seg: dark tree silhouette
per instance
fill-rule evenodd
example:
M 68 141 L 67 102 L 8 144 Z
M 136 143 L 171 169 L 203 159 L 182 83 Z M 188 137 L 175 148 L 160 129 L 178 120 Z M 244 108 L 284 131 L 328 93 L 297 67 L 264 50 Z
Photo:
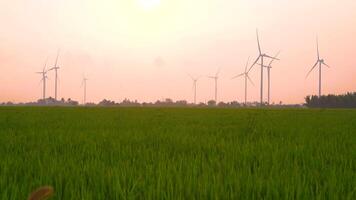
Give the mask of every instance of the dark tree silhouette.
M 356 92 L 350 93 L 350 92 L 345 94 L 339 95 L 324 95 L 319 97 L 314 95 L 312 96 L 307 96 L 305 99 L 306 103 L 304 104 L 308 107 L 313 108 L 356 108 Z

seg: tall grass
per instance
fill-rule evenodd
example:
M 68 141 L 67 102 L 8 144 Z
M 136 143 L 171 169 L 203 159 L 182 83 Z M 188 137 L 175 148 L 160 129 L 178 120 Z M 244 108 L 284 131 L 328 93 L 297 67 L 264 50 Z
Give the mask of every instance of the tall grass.
M 34 108 L 0 107 L 0 199 L 26 199 L 33 190 L 43 185 L 52 185 L 55 191 L 53 199 L 202 199 L 356 199 L 356 110 L 256 110 L 161 108 Z

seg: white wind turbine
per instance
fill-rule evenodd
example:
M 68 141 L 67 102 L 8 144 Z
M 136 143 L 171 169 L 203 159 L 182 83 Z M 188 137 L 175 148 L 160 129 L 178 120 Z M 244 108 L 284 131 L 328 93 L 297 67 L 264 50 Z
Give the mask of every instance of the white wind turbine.
M 87 88 L 87 81 L 88 79 L 84 76 L 83 75 L 82 83 L 81 87 L 82 86 L 84 90 L 83 99 L 83 105 L 87 104 L 86 103 Z
M 270 63 L 266 66 L 265 64 L 263 67 L 267 68 L 268 84 L 268 106 L 270 103 L 270 94 L 271 84 L 271 80 L 270 71 L 272 67 L 272 63 L 273 63 L 275 59 L 271 59 Z M 279 53 L 280 55 L 280 50 L 275 56 L 275 58 L 278 57 Z M 258 65 L 262 66 L 261 64 Z
M 306 79 L 309 75 L 314 69 L 314 68 L 318 66 L 319 68 L 319 91 L 318 95 L 320 98 L 321 94 L 322 80 L 322 65 L 326 66 L 326 67 L 330 68 L 330 66 L 325 63 L 324 59 L 321 59 L 320 56 L 319 51 L 318 38 L 316 39 L 317 47 L 317 60 L 313 67 L 311 69 L 308 73 L 306 77 Z
M 217 105 L 218 101 L 217 103 L 218 88 L 218 81 L 219 75 L 221 68 L 219 68 L 215 75 L 216 76 L 209 76 L 207 77 L 215 80 L 215 102 Z
M 279 59 L 268 55 L 262 52 L 260 43 L 259 39 L 258 30 L 256 30 L 257 40 L 259 54 L 257 58 L 254 63 L 253 63 L 248 71 L 249 72 L 257 63 L 260 59 L 261 69 L 261 77 L 260 100 L 260 104 L 263 105 L 263 74 L 264 58 L 267 58 L 275 60 L 279 60 Z
M 36 72 L 37 74 L 41 74 L 42 76 L 41 82 L 43 83 L 43 89 L 42 93 L 43 97 L 42 96 L 43 101 L 46 101 L 46 79 L 48 78 L 47 75 L 48 70 L 46 70 L 48 58 L 47 58 L 45 62 L 45 64 L 42 71 L 40 72 Z
M 197 90 L 197 81 L 201 78 L 199 77 L 195 78 L 189 74 L 188 74 L 191 78 L 193 82 L 194 97 L 194 104 L 196 105 Z
M 244 96 L 245 101 L 244 101 L 245 103 L 245 107 L 247 104 L 247 80 L 249 80 L 253 86 L 254 84 L 250 77 L 249 78 L 249 73 L 247 69 L 249 62 L 249 58 L 248 58 L 245 68 L 245 69 L 244 73 L 242 73 L 236 76 L 232 77 L 232 79 L 234 79 L 238 78 L 242 76 L 244 76 L 245 84 L 245 98 Z
M 58 83 L 58 69 L 59 69 L 61 68 L 57 65 L 58 63 L 58 59 L 60 51 L 59 49 L 57 52 L 57 55 L 54 67 L 48 70 L 48 71 L 55 70 L 55 100 L 57 101 Z

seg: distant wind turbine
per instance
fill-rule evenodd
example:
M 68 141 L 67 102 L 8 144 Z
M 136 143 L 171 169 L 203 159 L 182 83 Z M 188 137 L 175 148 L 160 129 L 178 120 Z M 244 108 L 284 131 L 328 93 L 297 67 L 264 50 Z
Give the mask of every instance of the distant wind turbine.
M 43 101 L 46 101 L 46 79 L 48 78 L 47 75 L 48 70 L 46 70 L 48 58 L 47 58 L 45 62 L 45 64 L 42 71 L 40 72 L 36 72 L 37 74 L 41 74 L 42 76 L 41 82 L 43 83 L 43 93 L 42 91 L 43 98 L 42 96 Z
M 86 92 L 87 88 L 87 81 L 88 79 L 84 76 L 83 75 L 82 83 L 83 89 L 84 87 L 83 101 L 83 105 L 87 104 L 86 103 L 86 99 L 87 91 Z
M 188 74 L 191 78 L 193 82 L 194 97 L 194 104 L 196 104 L 197 90 L 197 82 L 200 78 L 201 77 L 195 78 L 189 74 Z
M 258 47 L 259 53 L 258 57 L 257 58 L 254 63 L 253 63 L 248 71 L 249 72 L 257 63 L 260 59 L 261 69 L 261 77 L 260 100 L 260 104 L 263 105 L 263 74 L 264 58 L 267 58 L 275 60 L 279 60 L 279 59 L 268 55 L 262 52 L 260 43 L 259 38 L 258 30 L 256 30 L 257 40 Z
M 48 71 L 55 70 L 55 100 L 57 101 L 58 84 L 58 69 L 60 69 L 60 67 L 56 64 L 58 64 L 58 60 L 60 51 L 60 50 L 57 51 L 57 55 L 54 67 L 48 70 Z
M 219 68 L 215 75 L 216 76 L 209 76 L 207 77 L 215 80 L 215 102 L 218 103 L 217 101 L 218 89 L 218 81 L 219 75 L 221 68 Z
M 271 80 L 270 71 L 272 67 L 272 63 L 273 63 L 275 59 L 271 59 L 270 63 L 268 65 L 264 65 L 263 67 L 267 68 L 268 82 L 268 106 L 270 103 L 270 96 L 271 84 Z M 280 50 L 275 56 L 275 58 L 278 57 L 279 53 L 280 55 Z M 258 64 L 261 66 L 262 66 L 260 63 Z
M 249 58 L 248 58 L 245 68 L 245 69 L 244 73 L 242 73 L 236 76 L 232 77 L 232 79 L 234 79 L 238 78 L 242 76 L 244 76 L 245 82 L 245 107 L 247 104 L 247 80 L 249 80 L 253 86 L 254 84 L 250 77 L 249 78 L 249 73 L 247 69 L 249 62 Z
M 318 38 L 316 39 L 317 47 L 317 60 L 313 67 L 311 69 L 308 73 L 306 77 L 307 78 L 314 69 L 314 68 L 318 66 L 319 68 L 319 91 L 318 95 L 320 98 L 321 94 L 322 80 L 322 65 L 326 66 L 326 67 L 330 68 L 330 66 L 325 63 L 324 59 L 322 59 L 320 58 L 319 49 Z

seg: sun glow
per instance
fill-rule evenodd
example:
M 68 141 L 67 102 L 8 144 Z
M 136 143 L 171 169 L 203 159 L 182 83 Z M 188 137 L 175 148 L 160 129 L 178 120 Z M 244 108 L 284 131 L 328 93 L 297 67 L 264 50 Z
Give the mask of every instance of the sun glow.
M 139 6 L 143 8 L 145 10 L 151 10 L 159 6 L 160 4 L 160 0 L 138 0 L 138 2 Z

